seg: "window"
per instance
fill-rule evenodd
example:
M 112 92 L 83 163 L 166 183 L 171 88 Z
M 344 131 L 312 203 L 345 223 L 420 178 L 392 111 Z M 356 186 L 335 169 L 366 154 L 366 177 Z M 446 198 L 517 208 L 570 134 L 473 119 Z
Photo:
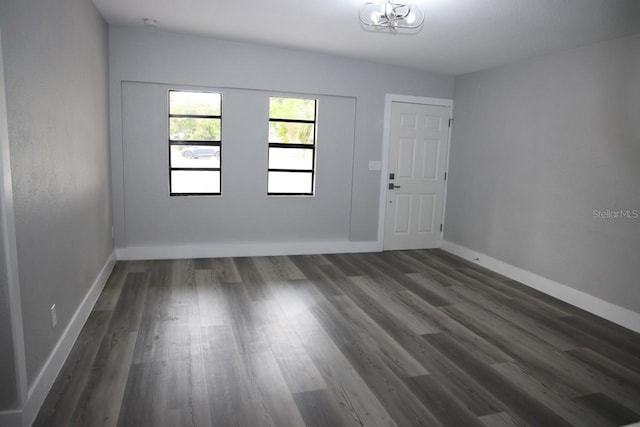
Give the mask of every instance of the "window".
M 221 93 L 182 91 L 170 90 L 169 95 L 169 182 L 170 196 L 204 195 L 221 195 Z
M 310 99 L 271 97 L 269 103 L 269 127 L 268 144 L 269 148 L 268 173 L 268 195 L 314 195 L 316 120 L 316 100 Z

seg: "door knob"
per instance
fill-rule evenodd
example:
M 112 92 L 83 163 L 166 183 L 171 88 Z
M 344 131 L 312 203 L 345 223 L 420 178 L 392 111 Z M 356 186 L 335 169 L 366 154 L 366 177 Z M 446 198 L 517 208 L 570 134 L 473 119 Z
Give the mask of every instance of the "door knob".
M 393 184 L 394 183 L 389 183 L 388 185 L 388 189 L 391 190 L 398 188 L 399 188 L 401 187 Z

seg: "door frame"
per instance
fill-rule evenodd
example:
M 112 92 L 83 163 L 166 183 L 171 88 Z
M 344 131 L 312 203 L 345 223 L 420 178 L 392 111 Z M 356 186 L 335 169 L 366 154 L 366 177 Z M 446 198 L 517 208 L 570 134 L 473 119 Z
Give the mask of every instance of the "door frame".
M 453 100 L 448 99 L 392 94 L 385 94 L 384 120 L 381 163 L 380 186 L 378 233 L 377 246 L 378 251 L 383 251 L 385 221 L 387 188 L 387 183 L 390 140 L 391 122 L 391 110 L 393 102 L 411 103 L 416 104 L 450 107 L 450 118 L 452 118 Z M 448 171 L 451 142 L 451 130 L 448 139 L 448 146 L 445 163 L 445 170 Z M 444 216 L 446 208 L 447 185 L 448 179 L 445 183 L 443 199 L 443 213 L 442 222 L 444 225 Z

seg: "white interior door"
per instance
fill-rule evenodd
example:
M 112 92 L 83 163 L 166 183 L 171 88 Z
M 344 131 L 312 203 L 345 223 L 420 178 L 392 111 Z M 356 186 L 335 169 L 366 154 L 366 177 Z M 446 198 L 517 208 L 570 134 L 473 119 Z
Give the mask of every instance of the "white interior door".
M 393 102 L 391 108 L 391 122 L 389 140 L 389 152 L 383 250 L 430 248 L 438 247 L 442 240 L 442 223 L 446 165 L 448 155 L 450 107 L 399 102 Z

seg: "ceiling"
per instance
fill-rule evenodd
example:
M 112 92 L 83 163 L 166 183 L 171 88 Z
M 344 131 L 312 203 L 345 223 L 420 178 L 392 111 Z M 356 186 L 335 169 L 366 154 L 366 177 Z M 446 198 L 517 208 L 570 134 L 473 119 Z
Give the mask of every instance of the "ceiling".
M 415 35 L 394 34 L 365 31 L 358 21 L 359 7 L 367 0 L 180 0 L 92 0 L 110 25 L 144 28 L 142 18 L 157 19 L 158 25 L 154 31 L 160 30 L 306 50 L 410 67 L 455 75 L 463 74 L 528 58 L 632 34 L 640 33 L 640 0 L 407 0 L 423 8 L 426 17 L 423 29 Z

